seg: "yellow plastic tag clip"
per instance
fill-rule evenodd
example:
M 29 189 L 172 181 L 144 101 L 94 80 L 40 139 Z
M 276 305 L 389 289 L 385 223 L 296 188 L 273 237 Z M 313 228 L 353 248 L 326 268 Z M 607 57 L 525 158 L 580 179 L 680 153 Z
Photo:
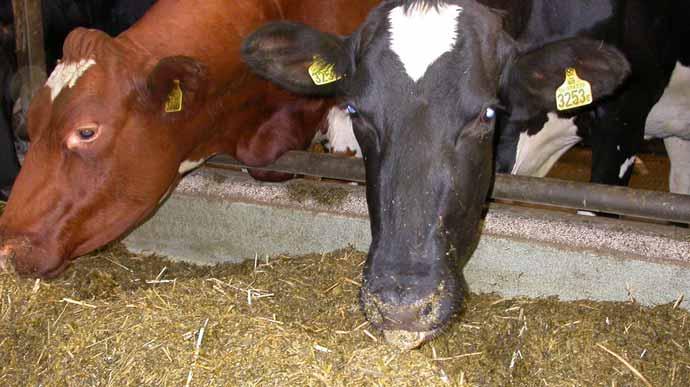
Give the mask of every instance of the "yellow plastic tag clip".
M 329 84 L 337 81 L 343 77 L 337 75 L 334 69 L 335 65 L 325 62 L 321 57 L 315 56 L 312 64 L 309 68 L 309 74 L 314 83 L 319 86 Z
M 556 97 L 557 107 L 559 111 L 569 110 L 588 105 L 593 102 L 593 96 L 591 86 L 589 82 L 580 78 L 574 68 L 568 68 L 566 71 L 566 75 L 565 82 L 556 90 Z
M 166 113 L 180 112 L 183 108 L 183 94 L 182 90 L 180 86 L 180 80 L 174 80 L 174 84 L 172 89 L 169 94 L 164 108 Z

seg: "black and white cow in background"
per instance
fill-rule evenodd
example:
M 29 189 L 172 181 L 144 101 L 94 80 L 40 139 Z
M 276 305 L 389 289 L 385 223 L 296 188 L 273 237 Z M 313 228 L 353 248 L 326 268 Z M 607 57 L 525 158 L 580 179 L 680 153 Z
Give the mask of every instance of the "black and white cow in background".
M 499 106 L 511 106 L 514 112 L 536 109 L 555 110 L 555 92 L 563 80 L 566 69 L 572 67 L 591 84 L 595 98 L 610 96 L 629 74 L 629 65 L 621 52 L 604 42 L 583 37 L 601 29 L 626 28 L 619 18 L 604 24 L 619 3 L 646 3 L 646 0 L 626 1 L 503 0 L 490 2 L 494 10 L 473 0 L 384 0 L 354 34 L 346 38 L 330 35 L 300 24 L 285 22 L 269 23 L 247 38 L 242 55 L 255 72 L 294 92 L 324 95 L 341 95 L 363 153 L 367 176 L 367 198 L 371 220 L 372 242 L 364 270 L 360 300 L 365 315 L 374 326 L 383 331 L 386 340 L 403 348 L 414 348 L 437 334 L 449 321 L 462 302 L 462 268 L 473 250 L 479 235 L 479 223 L 494 172 L 494 128 Z M 542 26 L 542 33 L 531 40 L 516 40 L 517 32 Z M 535 11 L 545 7 L 559 7 L 564 3 L 580 5 L 563 9 L 563 13 L 542 15 Z
M 12 75 L 11 69 L 14 58 L 7 52 L 11 49 L 7 47 L 11 38 L 7 36 L 0 35 L 0 200 L 5 201 L 9 194 L 10 188 L 19 171 L 20 166 L 16 156 L 13 136 L 10 125 L 9 114 L 12 104 L 9 98 L 9 86 Z M 0 34 L 4 33 L 1 29 Z
M 65 38 L 72 29 L 80 26 L 100 29 L 111 35 L 116 35 L 136 22 L 156 0 L 43 0 L 42 5 L 47 70 L 49 74 L 62 56 L 62 45 Z M 19 168 L 14 148 L 14 137 L 11 130 L 24 139 L 28 136 L 24 132 L 26 112 L 28 108 L 27 90 L 21 90 L 16 64 L 13 25 L 12 2 L 8 0 L 3 0 L 0 8 L 0 200 L 5 200 Z
M 599 23 L 590 30 L 577 32 L 616 46 L 625 54 L 631 65 L 632 73 L 630 77 L 614 96 L 596 105 L 560 113 L 553 109 L 531 108 L 524 112 L 513 108 L 509 117 L 502 122 L 497 153 L 497 168 L 499 172 L 544 177 L 563 153 L 586 137 L 592 145 L 592 182 L 617 185 L 627 185 L 632 174 L 634 162 L 644 136 L 664 138 L 672 166 L 670 181 L 671 192 L 690 194 L 690 69 L 686 68 L 690 47 L 687 43 L 689 35 L 690 2 L 668 0 L 651 2 L 639 1 L 571 1 L 549 2 L 532 8 L 533 17 L 544 20 L 556 20 L 563 15 L 581 14 L 576 18 L 590 18 Z M 517 36 L 520 41 L 534 41 L 555 35 L 571 33 L 579 25 L 565 22 L 526 25 Z
M 671 164 L 669 183 L 671 192 L 690 195 L 690 61 L 685 64 L 678 62 L 670 82 L 658 104 L 654 106 L 648 117 L 645 130 L 645 136 L 655 138 L 663 138 L 664 142 Z

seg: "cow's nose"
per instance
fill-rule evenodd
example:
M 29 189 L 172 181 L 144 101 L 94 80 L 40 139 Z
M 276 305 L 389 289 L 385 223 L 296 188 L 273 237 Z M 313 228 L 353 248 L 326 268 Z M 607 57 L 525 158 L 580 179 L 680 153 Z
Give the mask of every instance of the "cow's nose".
M 52 278 L 64 271 L 67 262 L 58 256 L 53 254 L 49 254 L 43 249 L 33 244 L 28 240 L 23 238 L 7 240 L 4 245 L 0 246 L 0 270 L 14 272 L 20 275 L 29 276 L 34 276 L 46 278 Z
M 2 248 L 0 251 L 0 273 L 14 272 L 14 258 L 15 254 L 11 249 L 7 248 Z
M 364 313 L 371 324 L 382 331 L 387 342 L 404 350 L 410 350 L 418 347 L 435 336 L 450 319 L 453 313 L 455 301 L 453 295 L 445 291 L 444 286 L 440 285 L 438 289 L 428 296 L 412 300 L 405 296 L 405 292 L 400 289 L 388 289 L 372 292 L 363 287 L 361 291 L 360 298 Z

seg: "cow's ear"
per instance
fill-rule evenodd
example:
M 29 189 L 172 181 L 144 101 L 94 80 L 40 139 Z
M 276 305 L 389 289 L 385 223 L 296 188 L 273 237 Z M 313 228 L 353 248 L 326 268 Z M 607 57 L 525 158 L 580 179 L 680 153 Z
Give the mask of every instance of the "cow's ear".
M 346 45 L 343 39 L 334 35 L 324 33 L 302 24 L 291 22 L 275 22 L 263 26 L 245 39 L 242 49 L 242 57 L 251 69 L 255 73 L 274 82 L 292 92 L 309 95 L 334 95 L 343 76 L 348 66 L 349 57 L 346 52 Z
M 146 104 L 156 110 L 167 115 L 175 115 L 182 116 L 189 112 L 195 112 L 203 104 L 207 91 L 207 69 L 205 65 L 195 59 L 184 56 L 173 56 L 162 58 L 153 68 L 146 79 Z
M 570 69 L 574 69 L 578 77 L 591 85 L 592 102 L 612 94 L 623 83 L 630 73 L 630 65 L 624 55 L 614 47 L 599 41 L 582 38 L 572 38 L 548 44 L 539 48 L 520 54 L 504 69 L 505 73 L 501 85 L 501 97 L 515 110 L 535 108 L 544 111 L 557 111 L 557 90 L 566 82 L 566 76 L 574 74 Z

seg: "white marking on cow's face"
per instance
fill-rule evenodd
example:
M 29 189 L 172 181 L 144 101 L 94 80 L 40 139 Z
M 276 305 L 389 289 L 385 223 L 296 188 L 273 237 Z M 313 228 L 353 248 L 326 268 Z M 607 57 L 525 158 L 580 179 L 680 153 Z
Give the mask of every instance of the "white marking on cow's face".
M 51 92 L 51 101 L 54 101 L 60 93 L 65 87 L 72 88 L 76 83 L 89 68 L 96 64 L 95 60 L 91 59 L 83 59 L 78 62 L 62 62 L 57 65 L 46 82 L 46 86 L 50 88 Z
M 574 123 L 574 117 L 566 119 L 559 118 L 557 114 L 551 112 L 547 114 L 548 120 L 540 131 L 534 135 L 528 135 L 525 131 L 521 134 L 519 139 L 514 167 L 511 173 L 517 175 L 523 175 L 540 177 L 544 177 L 549 171 L 558 159 L 569 149 L 582 139 L 577 135 L 577 127 Z
M 190 160 L 186 160 L 181 163 L 179 167 L 178 171 L 180 175 L 183 175 L 197 168 L 203 164 L 205 163 L 206 159 L 201 159 L 196 161 Z
M 437 7 L 430 7 L 414 6 L 406 13 L 401 5 L 390 11 L 389 15 L 390 29 L 390 49 L 398 55 L 408 74 L 415 82 L 422 78 L 430 65 L 445 53 L 451 51 L 457 40 L 457 16 L 463 12 L 463 8 L 456 5 L 442 4 Z
M 356 157 L 362 157 L 362 153 L 359 145 L 354 133 L 352 123 L 348 113 L 337 107 L 333 107 L 329 112 L 327 119 L 328 123 L 327 133 L 324 135 L 319 131 L 314 138 L 314 142 L 320 142 L 322 139 L 327 141 L 326 148 L 332 152 L 339 153 L 355 152 Z
M 636 156 L 633 156 L 624 161 L 620 168 L 619 177 L 619 179 L 623 179 L 623 178 L 628 171 L 630 167 L 634 165 L 635 164 Z
M 677 63 L 670 81 L 662 97 L 651 111 L 646 122 L 645 133 L 646 137 L 664 138 L 670 136 L 677 136 L 690 140 L 690 68 Z

